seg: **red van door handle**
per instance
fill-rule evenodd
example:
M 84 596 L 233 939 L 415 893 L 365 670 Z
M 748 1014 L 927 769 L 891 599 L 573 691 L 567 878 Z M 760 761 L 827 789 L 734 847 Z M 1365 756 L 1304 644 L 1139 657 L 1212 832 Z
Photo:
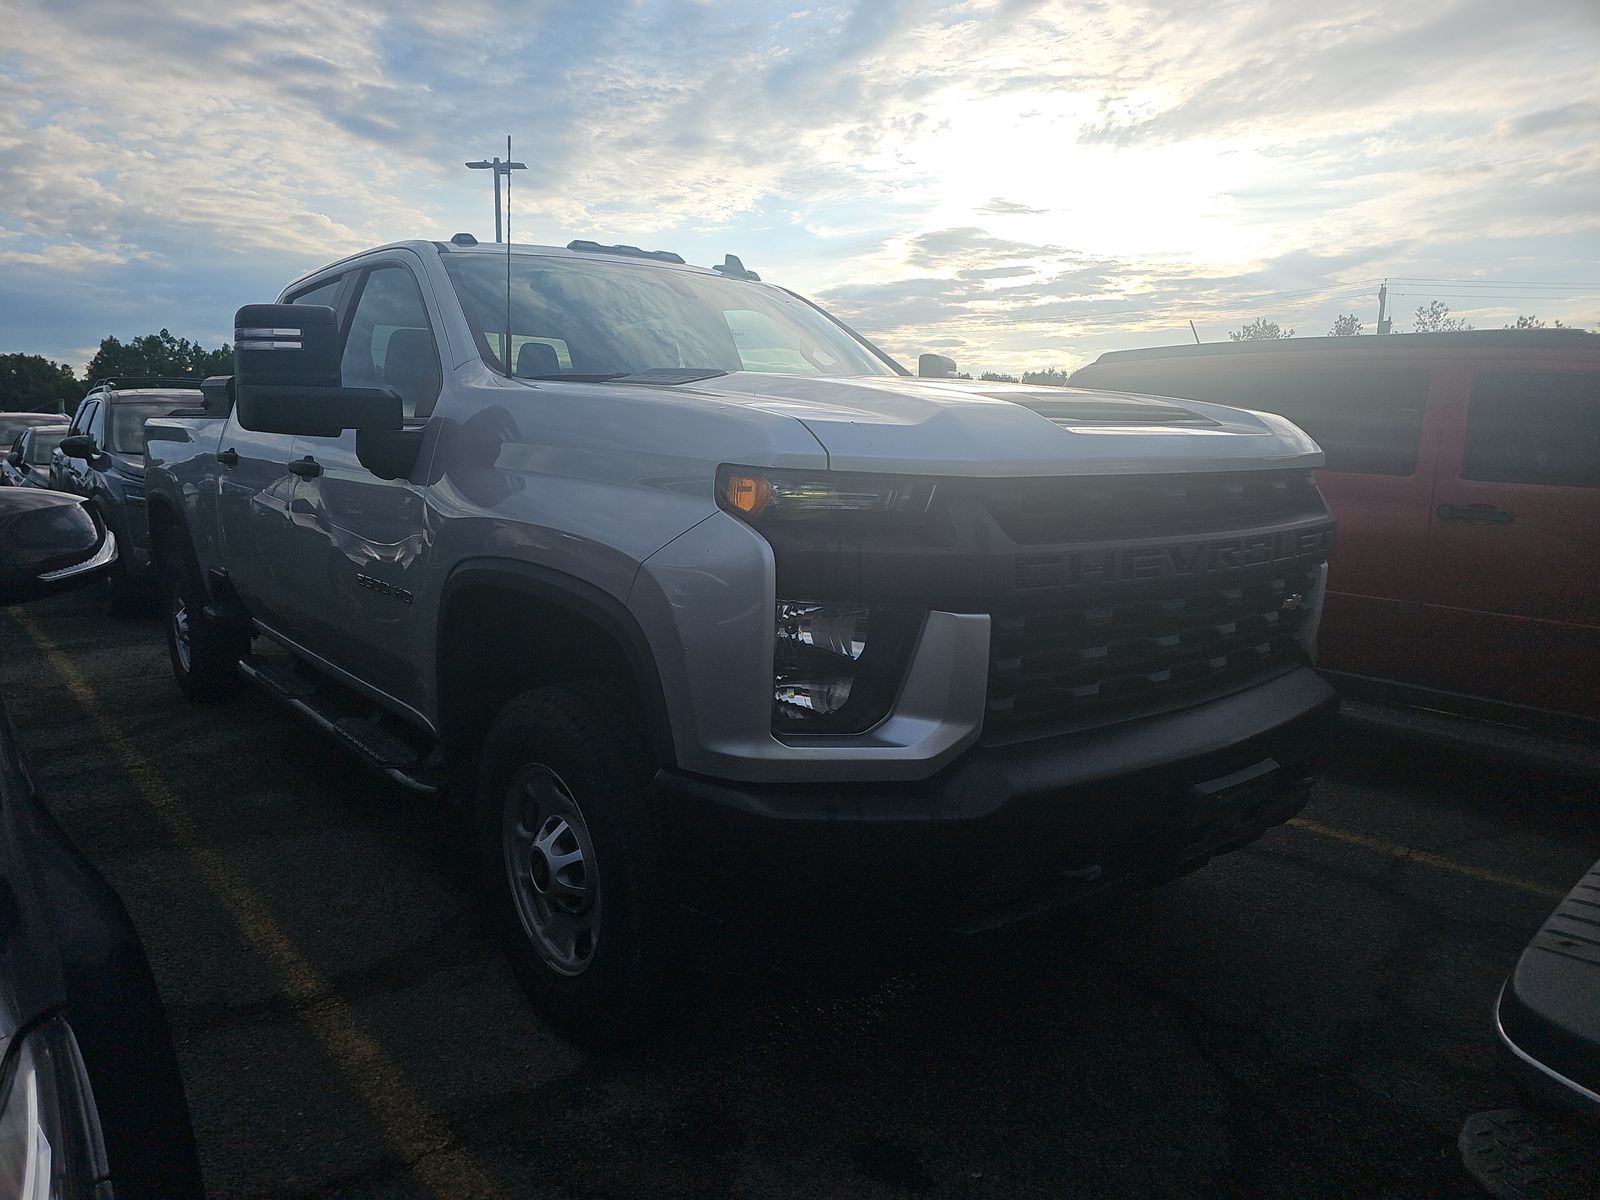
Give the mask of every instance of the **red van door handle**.
M 1513 512 L 1482 503 L 1458 505 L 1446 503 L 1438 507 L 1437 514 L 1442 521 L 1478 524 L 1510 524 L 1514 519 Z

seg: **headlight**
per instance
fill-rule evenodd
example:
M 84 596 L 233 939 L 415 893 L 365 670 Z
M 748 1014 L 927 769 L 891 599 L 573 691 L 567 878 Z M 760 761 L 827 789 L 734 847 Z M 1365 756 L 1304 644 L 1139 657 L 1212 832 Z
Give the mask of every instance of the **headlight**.
M 864 732 L 886 715 L 896 697 L 923 615 L 908 610 L 779 601 L 776 607 L 775 630 L 773 726 L 777 734 L 846 735 Z
M 903 521 L 922 518 L 929 512 L 937 485 L 932 481 L 918 478 L 823 472 L 784 472 L 725 466 L 718 472 L 717 497 L 720 507 L 749 522 L 824 520 L 830 519 Z
M 0 1197 L 11 1200 L 89 1200 L 109 1173 L 86 1074 L 69 1026 L 59 1018 L 53 1018 L 15 1039 L 7 1054 L 0 1092 Z

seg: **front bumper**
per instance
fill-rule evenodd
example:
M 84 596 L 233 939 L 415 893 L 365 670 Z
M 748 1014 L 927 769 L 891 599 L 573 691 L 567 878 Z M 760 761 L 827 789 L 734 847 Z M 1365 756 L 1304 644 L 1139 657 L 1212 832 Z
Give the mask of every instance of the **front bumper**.
M 756 935 L 861 941 L 870 933 L 916 938 L 935 931 L 970 932 L 1034 915 L 1113 885 L 1162 878 L 1250 840 L 1299 811 L 1308 796 L 1310 762 L 1329 737 L 1338 710 L 1335 692 L 1309 668 L 1292 668 L 1254 686 L 1202 705 L 1081 732 L 971 750 L 928 780 L 821 784 L 738 784 L 665 770 L 656 777 L 671 823 L 673 874 L 684 906 L 723 918 Z

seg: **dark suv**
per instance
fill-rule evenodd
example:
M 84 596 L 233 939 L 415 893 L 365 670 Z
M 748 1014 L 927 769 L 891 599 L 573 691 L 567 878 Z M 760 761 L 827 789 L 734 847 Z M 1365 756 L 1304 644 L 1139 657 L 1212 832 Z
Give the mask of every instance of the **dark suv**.
M 199 408 L 202 398 L 197 379 L 156 377 L 100 379 L 79 404 L 66 438 L 52 455 L 50 474 L 52 488 L 86 497 L 117 538 L 120 554 L 109 576 L 112 612 L 131 612 L 147 594 L 153 597 L 154 576 L 150 567 L 148 522 L 144 492 L 145 445 L 144 420 Z

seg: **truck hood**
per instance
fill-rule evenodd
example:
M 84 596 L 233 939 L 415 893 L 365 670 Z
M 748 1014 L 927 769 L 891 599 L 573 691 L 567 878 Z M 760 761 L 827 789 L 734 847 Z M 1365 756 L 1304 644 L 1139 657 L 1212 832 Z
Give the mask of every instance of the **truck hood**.
M 1320 466 L 1322 453 L 1306 434 L 1281 417 L 1192 401 L 1076 388 L 1039 387 L 904 377 L 813 377 L 742 372 L 674 387 L 670 391 L 790 417 L 802 422 L 825 450 L 832 470 L 979 476 L 1179 472 Z

